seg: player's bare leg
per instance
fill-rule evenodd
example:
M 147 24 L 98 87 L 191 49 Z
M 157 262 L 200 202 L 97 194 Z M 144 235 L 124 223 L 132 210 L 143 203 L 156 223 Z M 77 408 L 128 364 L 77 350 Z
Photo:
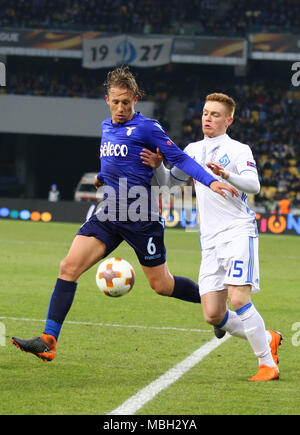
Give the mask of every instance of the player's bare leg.
M 69 251 L 67 255 L 62 261 L 60 265 L 59 278 L 67 281 L 71 281 L 75 282 L 84 272 L 90 268 L 104 257 L 106 249 L 106 245 L 101 241 L 94 237 L 90 237 L 79 235 L 77 235 L 74 239 Z
M 227 309 L 227 303 L 228 293 L 226 289 L 223 290 L 212 292 L 207 293 L 201 296 L 202 308 L 205 321 L 211 325 L 215 326 L 219 324 L 224 317 Z
M 180 276 L 173 276 L 170 272 L 168 268 L 167 261 L 164 264 L 152 267 L 142 266 L 144 272 L 152 289 L 157 293 L 161 295 L 166 296 L 173 297 L 182 300 L 195 303 L 200 303 L 201 301 L 198 285 L 193 281 L 188 278 Z
M 235 310 L 239 310 L 242 307 L 251 302 L 251 289 L 250 285 L 237 286 L 229 285 L 228 288 L 228 295 Z
M 218 327 L 225 315 L 227 308 L 227 297 L 228 293 L 226 289 L 216 292 L 211 292 L 206 294 L 201 297 L 202 307 L 203 305 L 203 311 L 204 317 L 207 323 L 213 325 L 214 329 L 215 336 L 219 339 L 223 338 L 227 332 L 222 329 Z
M 45 329 L 44 333 L 40 336 L 27 340 L 16 337 L 11 338 L 12 343 L 25 352 L 29 352 L 46 361 L 50 361 L 55 358 L 57 340 L 64 320 L 73 302 L 77 285 L 77 279 L 87 270 L 100 260 L 105 254 L 106 247 L 104 243 L 93 237 L 77 235 L 74 240 L 67 256 L 61 263 L 58 279 L 50 300 Z
M 174 279 L 169 271 L 167 263 L 153 267 L 141 266 L 148 280 L 150 287 L 157 293 L 161 295 L 168 296 L 172 294 L 174 287 Z

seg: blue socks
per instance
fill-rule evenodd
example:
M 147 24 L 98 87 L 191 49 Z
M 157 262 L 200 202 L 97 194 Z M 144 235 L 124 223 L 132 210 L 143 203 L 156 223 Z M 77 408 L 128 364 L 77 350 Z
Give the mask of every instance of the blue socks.
M 44 333 L 53 336 L 58 339 L 63 323 L 73 302 L 77 286 L 77 283 L 63 280 L 58 277 L 54 290 L 50 299 L 45 328 Z M 198 285 L 193 281 L 187 278 L 179 276 L 174 276 L 175 283 L 173 292 L 171 296 L 172 297 L 182 300 L 195 303 L 201 303 Z
M 77 286 L 77 283 L 63 280 L 58 277 L 54 290 L 50 299 L 45 329 L 43 333 L 51 335 L 58 339 L 62 325 L 69 310 L 73 302 Z
M 227 323 L 229 316 L 229 310 L 227 310 L 225 314 L 224 319 L 217 325 L 216 326 L 217 328 L 222 329 L 223 326 Z
M 201 300 L 199 292 L 199 286 L 193 281 L 188 278 L 180 276 L 174 276 L 175 283 L 173 292 L 170 296 L 178 299 L 190 302 L 197 303 L 201 303 Z

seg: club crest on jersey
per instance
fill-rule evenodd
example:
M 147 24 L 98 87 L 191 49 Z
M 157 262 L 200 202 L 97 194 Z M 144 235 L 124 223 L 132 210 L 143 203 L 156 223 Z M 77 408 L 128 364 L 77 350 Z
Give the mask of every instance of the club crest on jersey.
M 224 156 L 219 159 L 219 163 L 223 166 L 224 169 L 230 162 L 230 160 L 227 154 L 224 155 Z
M 126 127 L 127 131 L 127 136 L 129 136 L 133 133 L 131 132 L 137 127 Z

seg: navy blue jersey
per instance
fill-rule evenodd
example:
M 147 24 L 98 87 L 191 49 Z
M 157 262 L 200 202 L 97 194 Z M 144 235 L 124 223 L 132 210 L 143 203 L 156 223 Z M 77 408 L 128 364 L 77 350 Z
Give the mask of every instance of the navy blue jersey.
M 124 123 L 113 123 L 111 117 L 102 122 L 102 136 L 100 150 L 101 170 L 97 178 L 107 186 L 112 187 L 118 196 L 120 185 L 120 179 L 126 179 L 126 187 L 127 193 L 132 186 L 143 186 L 147 189 L 149 200 L 151 197 L 151 180 L 153 176 L 153 169 L 143 163 L 139 155 L 143 148 L 147 148 L 155 153 L 158 146 L 168 162 L 176 166 L 195 179 L 208 186 L 211 182 L 216 180 L 197 163 L 190 157 L 177 147 L 174 143 L 167 135 L 158 121 L 144 117 L 141 113 L 136 111 L 132 119 Z

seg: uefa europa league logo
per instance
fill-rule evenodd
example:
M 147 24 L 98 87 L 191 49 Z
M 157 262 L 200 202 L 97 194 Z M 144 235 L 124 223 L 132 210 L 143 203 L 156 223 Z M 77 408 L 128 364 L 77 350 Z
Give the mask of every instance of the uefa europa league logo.
M 5 87 L 6 85 L 6 67 L 4 63 L 2 62 L 0 62 L 0 86 L 1 86 Z

